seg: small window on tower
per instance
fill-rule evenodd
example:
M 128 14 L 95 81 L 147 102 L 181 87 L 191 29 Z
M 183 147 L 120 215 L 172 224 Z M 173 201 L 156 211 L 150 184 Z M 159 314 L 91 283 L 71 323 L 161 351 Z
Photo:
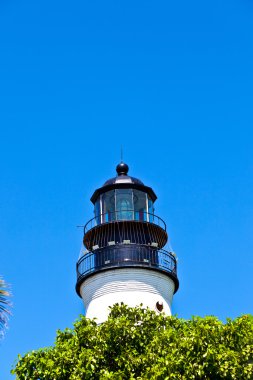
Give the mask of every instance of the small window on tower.
M 164 308 L 163 303 L 162 301 L 157 301 L 156 304 L 156 309 L 160 312 L 162 312 L 163 308 Z

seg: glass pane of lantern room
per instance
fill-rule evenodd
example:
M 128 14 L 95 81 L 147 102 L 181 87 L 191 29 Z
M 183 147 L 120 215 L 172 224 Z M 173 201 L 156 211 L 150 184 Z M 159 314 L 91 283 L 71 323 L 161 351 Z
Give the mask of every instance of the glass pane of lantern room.
M 132 189 L 117 189 L 116 192 L 116 216 L 117 220 L 132 220 L 133 218 L 133 196 Z
M 101 195 L 102 205 L 102 223 L 109 222 L 115 220 L 115 192 L 116 191 L 112 190 Z
M 143 221 L 147 221 L 147 197 L 146 193 L 143 192 L 138 190 L 133 190 L 134 211 L 135 215 L 135 220 Z
M 101 218 L 100 214 L 101 216 L 100 203 L 100 196 L 95 203 L 94 208 L 94 212 L 95 216 L 96 224 L 100 224 L 101 223 L 100 218 Z
M 151 222 L 151 224 L 154 220 L 154 207 L 153 202 L 149 196 L 148 197 L 148 208 L 149 218 L 149 222 Z

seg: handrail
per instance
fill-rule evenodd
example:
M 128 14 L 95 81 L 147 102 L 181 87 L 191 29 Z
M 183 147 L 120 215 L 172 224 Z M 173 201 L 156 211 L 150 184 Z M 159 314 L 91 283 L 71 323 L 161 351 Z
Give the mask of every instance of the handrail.
M 91 219 L 85 224 L 84 229 L 84 235 L 90 230 L 95 227 L 102 224 L 120 221 L 133 221 L 146 222 L 151 223 L 157 225 L 166 231 L 166 224 L 161 218 L 154 214 L 143 211 L 127 210 L 115 210 L 117 211 L 108 212 L 97 215 Z
M 85 254 L 78 260 L 76 270 L 77 268 L 77 283 L 76 288 L 79 289 L 81 284 L 84 280 L 86 278 L 99 271 L 112 268 L 125 267 L 139 267 L 157 270 L 161 271 L 173 278 L 175 285 L 175 292 L 178 288 L 177 269 L 177 262 L 175 256 L 170 252 L 147 245 L 129 244 L 115 244 L 114 246 L 110 246 L 94 250 Z

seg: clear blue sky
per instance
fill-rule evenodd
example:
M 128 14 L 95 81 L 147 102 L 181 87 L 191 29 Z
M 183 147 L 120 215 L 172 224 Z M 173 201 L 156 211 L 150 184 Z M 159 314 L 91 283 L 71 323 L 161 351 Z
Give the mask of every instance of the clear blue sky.
M 174 299 L 173 312 L 184 319 L 196 315 L 216 315 L 222 320 L 253 312 L 253 234 L 253 155 L 253 2 L 248 0 L 180 1 L 51 1 L 1 1 L 0 5 L 0 156 L 1 160 L 0 189 L 0 228 L 1 250 L 0 273 L 12 286 L 14 307 L 6 337 L 0 344 L 0 377 L 5 380 L 13 379 L 8 372 L 18 353 L 53 344 L 56 329 L 70 327 L 83 310 L 81 301 L 75 293 L 75 264 L 81 245 L 82 231 L 75 226 L 84 223 L 94 215 L 89 199 L 94 190 L 115 174 L 115 167 L 120 158 L 120 144 L 124 145 L 124 157 L 130 168 L 130 174 L 141 179 L 157 193 L 156 213 L 166 220 L 173 248 L 179 256 L 178 269 L 180 288 Z

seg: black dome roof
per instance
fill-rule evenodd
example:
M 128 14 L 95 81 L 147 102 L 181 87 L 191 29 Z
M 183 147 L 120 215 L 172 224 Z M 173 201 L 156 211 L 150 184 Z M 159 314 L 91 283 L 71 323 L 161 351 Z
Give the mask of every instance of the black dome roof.
M 116 170 L 118 174 L 118 176 L 112 178 L 106 181 L 103 186 L 95 191 L 91 198 L 91 200 L 94 204 L 100 194 L 113 189 L 120 188 L 134 188 L 145 192 L 149 194 L 149 195 L 153 201 L 154 202 L 157 198 L 152 188 L 145 186 L 143 182 L 136 178 L 128 175 L 129 168 L 128 165 L 123 162 L 121 162 L 121 163 L 117 165 Z
M 106 181 L 103 186 L 122 183 L 137 184 L 142 185 L 144 186 L 143 182 L 138 179 L 127 175 L 129 170 L 129 168 L 127 164 L 123 162 L 117 165 L 116 170 L 116 171 L 118 174 L 118 176 L 112 178 Z
M 143 182 L 136 178 L 126 175 L 121 175 L 112 178 L 106 181 L 103 186 L 105 186 L 113 184 L 118 184 L 122 183 L 135 184 L 143 185 L 144 186 Z

